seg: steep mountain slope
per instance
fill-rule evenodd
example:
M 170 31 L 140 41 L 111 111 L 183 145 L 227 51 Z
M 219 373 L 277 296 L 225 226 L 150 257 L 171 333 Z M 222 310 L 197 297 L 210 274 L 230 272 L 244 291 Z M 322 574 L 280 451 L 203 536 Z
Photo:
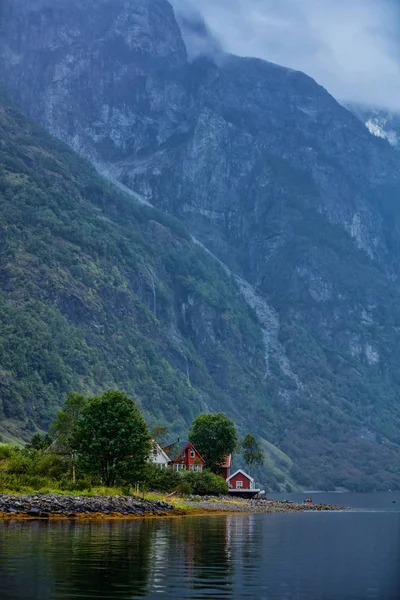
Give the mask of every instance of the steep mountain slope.
M 258 60 L 222 55 L 217 47 L 213 61 L 209 56 L 190 62 L 171 5 L 165 0 L 69 0 L 4 0 L 0 48 L 1 77 L 16 102 L 35 120 L 97 164 L 105 172 L 163 210 L 181 218 L 200 241 L 233 271 L 244 296 L 258 314 L 267 351 L 267 386 L 271 409 L 267 435 L 296 461 L 294 472 L 301 483 L 314 486 L 395 487 L 400 485 L 399 454 L 400 441 L 399 272 L 399 157 L 386 141 L 372 136 L 363 124 L 306 75 Z M 254 402 L 243 392 L 249 406 Z
M 45 135 L 12 108 L 0 105 L 0 230 L 1 234 L 0 299 L 0 418 L 25 420 L 46 427 L 66 392 L 77 389 L 93 392 L 109 387 L 120 387 L 139 397 L 149 421 L 167 423 L 175 434 L 184 432 L 198 411 L 223 409 L 233 416 L 243 429 L 255 420 L 259 432 L 273 427 L 273 415 L 268 406 L 263 343 L 255 315 L 242 298 L 235 284 L 214 259 L 193 242 L 180 223 L 138 202 L 109 185 L 94 172 L 93 168 L 62 144 Z

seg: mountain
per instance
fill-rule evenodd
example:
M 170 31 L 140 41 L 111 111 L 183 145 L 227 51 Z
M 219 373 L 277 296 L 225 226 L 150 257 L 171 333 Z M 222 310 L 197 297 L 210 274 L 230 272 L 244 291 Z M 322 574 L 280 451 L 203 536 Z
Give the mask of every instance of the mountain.
M 193 236 L 226 266 L 259 321 L 252 334 L 264 344 L 267 377 L 255 388 L 237 388 L 230 371 L 227 384 L 233 397 L 224 403 L 294 459 L 292 474 L 302 486 L 371 489 L 400 488 L 400 356 L 399 217 L 400 167 L 397 154 L 387 141 L 371 134 L 362 122 L 307 75 L 256 59 L 224 55 L 213 42 L 210 52 L 203 50 L 207 32 L 201 25 L 182 23 L 187 45 L 193 32 L 202 40 L 200 53 L 188 52 L 172 8 L 166 0 L 3 0 L 0 35 L 0 76 L 15 103 L 51 133 L 91 160 L 108 178 L 132 190 L 139 198 L 184 221 Z M 258 410 L 268 411 L 260 423 Z M 220 348 L 221 361 L 227 348 Z M 249 376 L 262 372 L 249 370 Z
M 243 432 L 249 428 L 265 434 L 273 429 L 274 415 L 271 409 L 265 377 L 264 347 L 255 314 L 242 297 L 234 280 L 208 253 L 195 243 L 180 223 L 113 187 L 100 177 L 89 164 L 61 143 L 45 134 L 9 105 L 0 99 L 0 229 L 1 233 L 0 302 L 0 423 L 6 439 L 18 422 L 26 421 L 25 435 L 29 436 L 35 426 L 47 427 L 66 394 L 74 388 L 92 394 L 111 387 L 120 387 L 136 397 L 150 423 L 167 423 L 172 434 L 186 434 L 193 418 L 202 410 L 224 410 L 234 418 Z

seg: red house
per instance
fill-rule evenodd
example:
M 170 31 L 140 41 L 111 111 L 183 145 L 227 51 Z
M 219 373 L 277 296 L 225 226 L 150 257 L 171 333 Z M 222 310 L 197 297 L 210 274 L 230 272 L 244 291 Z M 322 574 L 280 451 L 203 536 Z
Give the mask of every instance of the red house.
M 170 460 L 169 464 L 175 471 L 192 471 L 203 472 L 205 465 L 205 461 L 193 445 L 191 442 L 176 442 L 163 448 L 163 451 L 169 456 Z
M 225 481 L 229 478 L 231 474 L 232 456 L 230 453 L 229 455 L 225 455 L 224 460 L 219 466 L 218 475 L 220 475 Z
M 261 489 L 256 489 L 255 480 L 249 475 L 242 470 L 238 469 L 234 474 L 227 478 L 227 482 L 230 494 L 244 496 L 248 497 L 253 496 L 259 493 Z

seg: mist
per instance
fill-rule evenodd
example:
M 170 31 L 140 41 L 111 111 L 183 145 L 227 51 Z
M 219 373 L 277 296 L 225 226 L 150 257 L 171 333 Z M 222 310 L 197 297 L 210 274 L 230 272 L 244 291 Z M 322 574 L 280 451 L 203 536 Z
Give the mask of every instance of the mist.
M 200 11 L 208 27 L 225 51 L 243 56 L 254 56 L 306 72 L 324 86 L 340 101 L 346 103 L 356 103 L 400 112 L 400 3 L 395 0 L 171 0 L 178 14 Z M 203 38 L 201 47 L 196 36 L 187 36 L 186 43 L 192 56 L 199 52 L 205 53 Z

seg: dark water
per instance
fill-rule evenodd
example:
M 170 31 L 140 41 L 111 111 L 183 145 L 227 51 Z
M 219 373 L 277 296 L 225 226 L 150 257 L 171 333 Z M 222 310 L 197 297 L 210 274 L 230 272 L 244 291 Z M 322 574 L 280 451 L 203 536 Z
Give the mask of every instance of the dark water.
M 0 600 L 36 600 L 82 598 L 103 599 L 172 598 L 264 598 L 270 600 L 400 600 L 400 494 L 380 494 L 333 496 L 336 503 L 366 507 L 368 511 L 266 515 L 211 516 L 125 522 L 93 523 L 0 522 Z M 332 501 L 332 497 L 320 497 L 320 501 Z

